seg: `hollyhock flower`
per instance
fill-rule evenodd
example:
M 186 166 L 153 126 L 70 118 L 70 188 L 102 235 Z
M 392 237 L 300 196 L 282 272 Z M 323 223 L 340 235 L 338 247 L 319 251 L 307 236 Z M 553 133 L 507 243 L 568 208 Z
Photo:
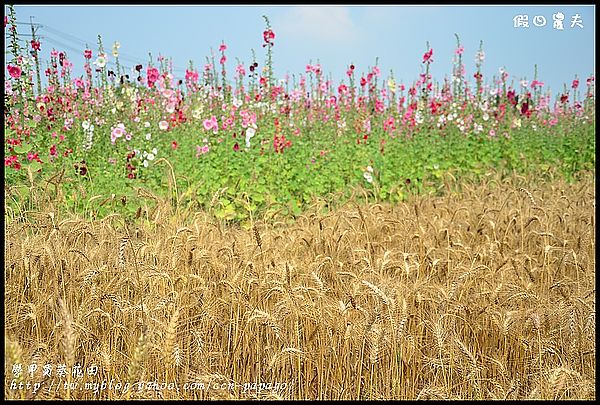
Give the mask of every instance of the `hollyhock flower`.
M 485 59 L 485 55 L 484 51 L 478 51 L 476 54 L 475 58 L 475 62 L 478 63 L 482 63 Z
M 119 55 L 118 49 L 120 48 L 120 44 L 119 42 L 115 42 L 113 46 L 112 53 L 115 58 L 117 58 Z
M 464 48 L 465 47 L 461 46 L 459 47 L 455 50 L 455 54 L 457 55 L 461 55 L 464 51 Z
M 265 44 L 263 44 L 263 48 L 264 47 L 268 45 L 274 45 L 273 41 L 275 38 L 275 33 L 270 29 L 263 31 L 263 37 Z
M 112 128 L 111 137 L 111 142 L 113 145 L 115 144 L 117 139 L 123 136 L 126 132 L 124 124 L 120 123 L 116 126 L 117 127 Z
M 88 49 L 85 49 L 84 51 L 84 55 L 85 59 L 91 59 L 92 57 L 92 50 Z
M 98 56 L 95 62 L 92 63 L 101 69 L 105 67 L 107 63 L 107 59 L 105 54 L 102 54 Z
M 205 154 L 209 152 L 209 146 L 207 145 L 202 146 L 197 145 L 196 148 L 197 148 L 197 152 L 196 157 L 198 158 L 201 156 L 199 155 Z
M 537 87 L 541 87 L 545 84 L 544 83 L 537 80 L 533 80 L 531 83 L 531 88 L 535 89 Z
M 222 43 L 219 48 L 219 51 L 222 52 L 226 50 L 227 48 L 226 44 Z
M 160 75 L 158 69 L 154 67 L 148 67 L 147 70 L 147 75 L 148 87 L 153 87 L 154 83 L 158 80 Z
M 83 89 L 84 87 L 84 83 L 83 79 L 79 78 L 75 78 L 73 81 L 75 86 L 78 88 Z
M 40 42 L 35 40 L 31 40 L 31 46 L 34 51 L 40 51 Z
M 217 120 L 215 116 L 213 116 L 209 119 L 204 120 L 203 125 L 206 130 L 210 130 L 212 129 L 214 134 L 216 134 L 218 131 L 218 124 Z
M 245 68 L 243 64 L 240 64 L 236 66 L 236 73 L 241 77 L 245 76 L 246 73 Z
M 179 144 L 175 141 L 172 141 L 171 146 L 173 150 L 177 149 L 178 145 Z
M 7 67 L 8 72 L 11 77 L 17 79 L 21 76 L 22 72 L 21 68 L 18 66 L 14 66 L 9 64 Z
M 572 86 L 571 86 L 573 89 L 577 89 L 579 85 L 579 81 L 580 80 L 576 79 L 574 81 L 573 79 Z
M 159 123 L 159 129 L 163 130 L 167 130 L 169 126 L 168 122 L 165 120 L 161 120 Z
M 423 62 L 421 63 L 429 63 L 433 62 L 432 57 L 433 49 L 429 49 L 423 56 Z
M 246 130 L 245 136 L 246 148 L 250 148 L 250 139 L 254 136 L 256 132 L 255 128 L 251 127 L 250 127 L 246 129 Z

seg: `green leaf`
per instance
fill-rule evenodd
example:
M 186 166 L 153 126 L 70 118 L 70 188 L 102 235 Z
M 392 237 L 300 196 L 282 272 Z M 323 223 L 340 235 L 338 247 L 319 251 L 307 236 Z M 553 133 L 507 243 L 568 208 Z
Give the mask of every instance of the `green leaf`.
M 36 172 L 42 168 L 42 164 L 40 162 L 33 160 L 29 165 L 29 166 L 33 172 Z
M 18 145 L 14 147 L 14 149 L 15 153 L 20 154 L 25 154 L 29 152 L 32 149 L 32 145 L 30 144 L 26 144 L 24 145 Z

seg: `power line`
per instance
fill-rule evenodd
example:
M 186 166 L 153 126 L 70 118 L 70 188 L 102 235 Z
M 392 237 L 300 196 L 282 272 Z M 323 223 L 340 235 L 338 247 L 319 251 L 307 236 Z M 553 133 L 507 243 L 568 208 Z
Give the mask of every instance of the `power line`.
M 75 43 L 82 46 L 88 46 L 93 41 L 86 41 L 86 40 L 71 34 L 62 31 L 44 24 L 37 23 L 17 22 L 20 25 L 27 25 L 31 26 L 33 24 L 35 27 L 40 28 L 55 36 L 59 37 L 63 40 L 68 42 Z M 76 48 L 57 39 L 49 36 L 40 36 L 37 38 L 44 38 L 55 44 L 75 52 L 83 53 L 83 50 Z M 139 64 L 142 58 L 123 52 L 119 52 L 119 59 L 135 64 Z M 187 70 L 181 66 L 172 65 L 173 71 L 183 73 Z M 31 34 L 18 34 L 16 35 L 31 37 Z M 120 65 L 129 69 L 130 67 L 124 64 Z M 113 62 L 108 62 L 109 64 L 113 64 Z
M 22 22 L 16 22 L 16 24 L 21 25 L 27 25 L 31 26 L 29 25 L 39 26 L 43 26 L 43 25 L 38 23 Z
M 85 41 L 85 40 L 70 34 L 69 34 L 47 25 L 42 25 L 43 29 L 53 32 L 55 36 L 56 35 L 66 40 L 70 41 L 77 42 L 83 45 L 87 45 L 92 41 Z M 129 54 L 125 52 L 119 52 L 119 58 L 122 60 L 128 61 L 137 65 L 142 59 L 134 55 Z M 186 70 L 178 66 L 173 65 L 173 69 L 176 71 L 183 72 Z

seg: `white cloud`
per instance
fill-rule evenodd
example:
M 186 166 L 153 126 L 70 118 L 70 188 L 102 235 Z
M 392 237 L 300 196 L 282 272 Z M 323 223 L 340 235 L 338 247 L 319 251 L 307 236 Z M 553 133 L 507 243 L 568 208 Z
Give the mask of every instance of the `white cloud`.
M 359 37 L 357 28 L 352 21 L 348 8 L 340 6 L 294 6 L 286 13 L 281 21 L 281 29 L 282 33 L 295 37 L 300 37 L 305 39 L 339 43 L 342 42 L 347 43 L 355 40 Z

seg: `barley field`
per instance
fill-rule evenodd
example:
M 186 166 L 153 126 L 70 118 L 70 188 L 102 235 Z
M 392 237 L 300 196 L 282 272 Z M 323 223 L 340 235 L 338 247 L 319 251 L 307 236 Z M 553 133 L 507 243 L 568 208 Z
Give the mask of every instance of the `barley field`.
M 5 229 L 5 364 L 22 364 L 22 373 L 5 365 L 5 398 L 73 399 L 595 399 L 595 175 L 589 174 L 577 182 L 535 181 L 517 176 L 503 179 L 492 176 L 477 184 L 447 182 L 444 196 L 416 196 L 399 204 L 368 203 L 360 195 L 339 209 L 327 210 L 319 203 L 292 223 L 257 217 L 248 229 L 216 219 L 203 212 L 177 211 L 163 199 L 135 226 L 116 214 L 97 221 L 57 214 L 49 200 L 45 209 L 7 217 Z M 59 377 L 61 364 L 70 371 Z

